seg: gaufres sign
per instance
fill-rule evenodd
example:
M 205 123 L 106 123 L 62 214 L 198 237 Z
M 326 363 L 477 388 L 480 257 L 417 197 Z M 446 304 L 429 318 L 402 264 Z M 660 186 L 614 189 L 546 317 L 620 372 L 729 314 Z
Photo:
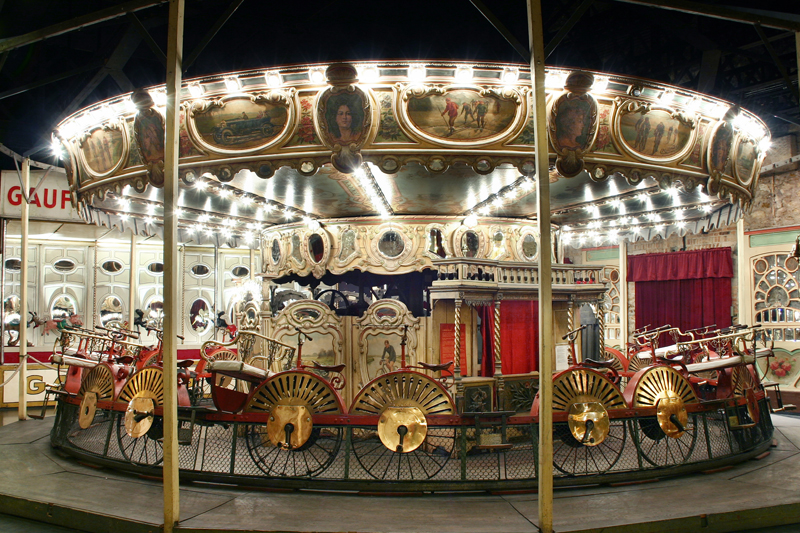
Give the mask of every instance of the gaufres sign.
M 50 172 L 39 187 L 39 184 L 46 171 L 40 171 L 30 170 L 30 204 L 29 219 L 34 220 L 49 220 L 69 222 L 82 220 L 77 211 L 70 202 L 70 193 L 66 176 L 60 173 Z M 0 180 L 0 187 L 2 191 L 2 200 L 0 204 L 0 217 L 15 219 L 21 218 L 21 208 L 24 198 L 16 169 L 11 171 L 3 171 Z

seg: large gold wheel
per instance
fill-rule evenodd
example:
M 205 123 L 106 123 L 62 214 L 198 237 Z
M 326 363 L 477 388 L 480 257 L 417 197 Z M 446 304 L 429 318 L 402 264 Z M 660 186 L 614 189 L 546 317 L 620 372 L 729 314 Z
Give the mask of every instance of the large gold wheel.
M 453 453 L 455 441 L 455 428 L 427 426 L 422 443 L 410 451 L 406 445 L 402 452 L 383 443 L 378 427 L 360 428 L 353 431 L 353 452 L 362 468 L 375 479 L 390 480 L 416 480 L 431 479 L 442 469 Z M 456 413 L 452 400 L 440 383 L 425 375 L 416 372 L 398 371 L 379 376 L 366 385 L 355 398 L 349 411 L 354 414 L 381 415 L 383 420 L 388 421 L 397 416 L 404 415 L 406 420 L 413 414 L 430 415 L 444 415 Z M 413 437 L 410 433 L 405 439 L 409 443 Z M 384 440 L 394 441 L 394 434 L 389 440 L 384 433 Z M 412 426 L 405 421 L 402 425 Z
M 97 401 L 110 400 L 113 398 L 114 388 L 114 379 L 111 368 L 103 364 L 99 364 L 90 370 L 83 378 L 77 397 L 81 399 L 79 410 L 79 426 L 83 429 L 89 428 L 93 423 L 95 417 Z
M 605 376 L 593 370 L 585 369 L 570 369 L 556 376 L 553 383 L 553 412 L 565 413 L 567 420 L 554 422 L 553 457 L 554 466 L 566 475 L 585 475 L 602 473 L 611 469 L 618 461 L 624 449 L 627 433 L 627 429 L 623 419 L 610 419 L 607 411 L 626 408 L 625 401 L 616 386 Z
M 637 418 L 637 443 L 642 457 L 651 464 L 659 467 L 683 464 L 689 459 L 695 447 L 697 436 L 697 416 L 687 414 L 685 405 L 699 402 L 689 381 L 672 367 L 660 365 L 642 370 L 633 377 L 625 394 L 632 408 L 658 408 L 656 417 Z
M 117 402 L 124 402 L 128 408 L 125 413 L 119 414 L 117 422 L 117 439 L 121 453 L 124 459 L 133 463 L 147 465 L 159 465 L 163 459 L 163 453 L 161 440 L 163 436 L 163 422 L 162 417 L 154 416 L 150 411 L 163 406 L 164 393 L 163 372 L 161 367 L 151 367 L 144 368 L 132 376 L 125 385 L 117 398 Z M 149 424 L 146 431 L 132 430 L 131 418 L 138 418 L 138 413 L 144 409 L 140 406 L 147 404 L 146 415 L 137 427 L 141 429 L 141 423 Z
M 341 399 L 328 383 L 315 375 L 304 371 L 289 371 L 274 375 L 258 386 L 247 401 L 244 413 L 270 412 L 270 419 L 266 427 L 262 425 L 250 425 L 247 430 L 247 444 L 250 455 L 260 470 L 270 476 L 293 477 L 315 477 L 325 471 L 335 460 L 339 452 L 343 435 L 342 427 L 313 427 L 313 414 L 339 414 L 343 412 Z

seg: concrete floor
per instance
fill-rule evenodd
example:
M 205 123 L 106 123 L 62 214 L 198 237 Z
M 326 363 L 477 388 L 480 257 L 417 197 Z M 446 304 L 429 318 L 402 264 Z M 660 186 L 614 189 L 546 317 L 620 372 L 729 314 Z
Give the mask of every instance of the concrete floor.
M 777 446 L 762 460 L 751 460 L 723 472 L 695 475 L 636 485 L 557 490 L 554 504 L 555 530 L 559 533 L 617 532 L 636 533 L 690 531 L 717 532 L 743 531 L 779 533 L 800 532 L 800 525 L 771 527 L 800 520 L 800 417 L 775 416 Z M 451 495 L 445 494 L 395 497 L 342 494 L 266 492 L 243 488 L 224 488 L 188 483 L 181 488 L 181 531 L 352 531 L 382 533 L 517 532 L 537 532 L 537 494 L 496 495 L 492 494 Z M 162 492 L 160 482 L 89 467 L 55 454 L 48 443 L 52 417 L 41 421 L 12 422 L 0 429 L 0 514 L 0 532 L 47 531 L 158 532 L 162 518 Z

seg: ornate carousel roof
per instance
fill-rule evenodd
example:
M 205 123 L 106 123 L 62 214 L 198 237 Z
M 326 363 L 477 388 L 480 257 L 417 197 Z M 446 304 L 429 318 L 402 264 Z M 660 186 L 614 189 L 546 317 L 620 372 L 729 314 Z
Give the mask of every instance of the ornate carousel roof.
M 454 226 L 536 225 L 536 194 L 533 155 L 533 126 L 529 68 L 507 64 L 370 62 L 356 64 L 312 65 L 233 73 L 184 81 L 181 98 L 179 236 L 185 242 L 257 246 L 275 232 L 290 234 L 295 228 L 362 226 L 362 231 L 378 231 L 386 224 L 403 222 L 423 231 L 435 224 Z M 761 119 L 724 101 L 652 81 L 601 73 L 548 69 L 546 85 L 553 232 L 565 243 L 581 246 L 707 230 L 736 221 L 751 203 L 769 134 Z M 60 123 L 54 135 L 61 147 L 75 201 L 88 221 L 145 235 L 162 232 L 165 89 L 161 86 L 111 99 L 79 111 Z

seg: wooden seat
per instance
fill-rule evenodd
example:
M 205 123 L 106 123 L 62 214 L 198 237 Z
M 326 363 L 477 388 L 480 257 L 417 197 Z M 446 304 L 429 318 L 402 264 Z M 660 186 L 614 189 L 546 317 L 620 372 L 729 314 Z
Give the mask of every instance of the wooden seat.
M 240 361 L 226 360 L 210 361 L 206 367 L 209 372 L 222 374 L 222 375 L 255 383 L 259 383 L 275 373 Z
M 450 362 L 438 364 L 427 363 L 421 362 L 417 364 L 423 369 L 435 372 L 450 371 L 454 364 L 452 360 Z
M 317 363 L 319 362 L 314 361 L 312 367 L 317 370 L 334 373 L 340 373 L 344 370 L 346 366 L 345 364 L 333 365 L 324 365 Z M 303 364 L 304 368 L 307 366 Z

